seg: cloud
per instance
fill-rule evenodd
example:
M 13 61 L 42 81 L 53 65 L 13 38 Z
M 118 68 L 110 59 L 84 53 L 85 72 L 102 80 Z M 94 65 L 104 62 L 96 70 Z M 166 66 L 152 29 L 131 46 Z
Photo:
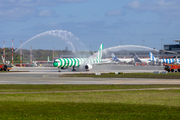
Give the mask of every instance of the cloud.
M 36 10 L 35 9 L 31 9 L 17 8 L 11 8 L 13 9 L 3 10 L 0 9 L 0 17 L 1 19 L 0 20 L 16 20 L 25 16 L 29 16 L 35 14 L 33 13 L 37 13 L 35 12 Z
M 72 3 L 80 2 L 84 2 L 88 0 L 56 0 L 59 2 Z
M 38 16 L 41 17 L 50 17 L 54 15 L 54 12 L 50 10 L 44 10 L 40 11 Z
M 0 0 L 0 21 L 15 20 L 25 20 L 32 17 L 54 17 L 56 15 L 54 11 L 50 10 L 50 8 L 49 9 L 39 10 L 39 7 L 50 7 L 54 6 L 58 5 L 62 3 L 74 3 L 88 1 L 86 0 L 54 0 L 52 3 L 52 0 Z
M 106 16 L 120 16 L 125 14 L 125 12 L 121 10 L 117 10 L 113 11 L 110 11 L 106 13 Z
M 42 0 L 1 0 L 0 3 L 0 8 L 4 8 L 17 7 L 32 7 L 40 5 L 44 5 L 44 3 L 47 3 Z
M 125 7 L 137 9 L 141 6 L 139 1 L 134 1 L 132 2 L 131 2 L 125 5 L 127 6 Z
M 180 20 L 180 6 L 179 8 L 180 4 L 180 1 L 178 0 L 148 0 L 141 2 L 139 0 L 135 0 L 131 2 L 130 2 L 125 5 L 125 8 L 132 9 L 140 12 L 144 12 L 148 11 L 156 13 L 160 15 L 164 18 L 173 19 L 179 18 Z

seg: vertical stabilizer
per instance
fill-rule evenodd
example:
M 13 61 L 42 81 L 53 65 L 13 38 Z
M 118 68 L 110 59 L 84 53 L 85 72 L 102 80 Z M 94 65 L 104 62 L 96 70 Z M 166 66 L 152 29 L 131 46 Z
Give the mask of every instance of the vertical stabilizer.
M 1 56 L 2 58 L 3 64 L 5 64 L 5 61 L 3 56 Z
M 96 59 L 102 59 L 102 56 L 103 44 L 101 44 L 99 50 L 97 54 Z
M 134 61 L 137 62 L 141 62 L 140 58 L 133 52 Z
M 48 55 L 48 60 L 47 60 L 49 63 L 49 57 Z
M 116 56 L 112 53 L 111 55 L 112 57 L 112 61 L 120 62 L 120 60 L 118 60 Z
M 156 61 L 156 59 L 152 53 L 150 52 L 149 51 L 149 56 L 151 61 Z

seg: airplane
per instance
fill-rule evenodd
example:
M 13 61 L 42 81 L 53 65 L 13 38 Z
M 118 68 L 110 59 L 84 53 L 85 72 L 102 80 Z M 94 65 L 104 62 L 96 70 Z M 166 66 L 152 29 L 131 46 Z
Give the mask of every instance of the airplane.
M 176 63 L 180 63 L 180 59 L 161 59 L 155 58 L 153 54 L 150 52 L 149 55 L 150 55 L 150 59 L 155 62 L 168 63 L 166 64 Z
M 112 61 L 117 62 L 121 62 L 112 52 L 111 57 L 112 55 Z
M 134 65 L 136 65 L 136 63 L 147 63 L 148 66 L 149 64 L 152 60 L 150 59 L 145 59 L 139 58 L 133 51 L 134 63 L 135 61 Z
M 156 62 L 158 59 L 157 60 L 151 52 L 149 52 L 149 54 L 150 60 Z
M 88 71 L 93 68 L 93 65 L 102 64 L 103 64 L 102 61 L 102 54 L 103 44 L 101 44 L 99 50 L 93 57 L 91 56 L 88 58 L 61 58 L 55 59 L 54 63 L 53 64 L 54 67 L 58 67 L 59 68 L 59 72 L 61 72 L 62 69 L 68 69 L 66 68 L 71 67 L 73 68 L 72 71 L 76 71 L 75 67 L 76 68 L 77 68 L 81 67 L 85 69 L 87 71 Z
M 48 63 L 54 63 L 54 61 L 50 61 L 49 58 L 49 57 L 48 55 L 47 62 Z
M 122 63 L 126 62 L 127 63 L 135 61 L 134 60 L 130 58 L 125 58 L 124 56 L 124 59 L 121 59 L 117 58 L 112 52 L 111 57 L 112 55 L 112 61 L 117 62 L 124 62 Z
M 160 59 L 160 62 L 163 63 L 169 63 L 167 64 L 176 63 L 180 63 L 180 59 Z

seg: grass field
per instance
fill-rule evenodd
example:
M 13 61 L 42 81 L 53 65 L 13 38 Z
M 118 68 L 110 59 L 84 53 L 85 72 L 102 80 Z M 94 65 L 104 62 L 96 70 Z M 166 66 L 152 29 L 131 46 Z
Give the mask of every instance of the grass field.
M 78 119 L 93 120 L 102 120 L 106 119 L 110 120 L 135 119 L 139 119 L 143 120 L 150 119 L 167 119 L 165 120 L 174 119 L 180 119 L 180 90 L 134 90 L 132 89 L 153 88 L 180 88 L 180 85 L 0 85 L 0 119 L 11 120 L 39 120 L 43 119 L 54 120 L 72 119 L 74 120 Z M 93 90 L 103 90 L 101 91 L 91 91 Z M 123 91 L 113 91 L 115 90 L 125 90 Z M 113 90 L 111 91 L 102 91 L 104 90 Z M 51 91 L 51 93 L 46 93 L 47 91 Z
M 180 79 L 180 73 L 174 73 L 162 74 L 146 73 L 128 73 L 120 74 L 116 74 L 102 73 L 101 75 L 97 75 L 90 73 L 86 74 L 88 73 L 83 73 L 79 74 L 65 74 L 58 76 L 61 77 L 89 77 L 104 78 L 153 78 L 157 79 L 155 78 L 160 79 Z

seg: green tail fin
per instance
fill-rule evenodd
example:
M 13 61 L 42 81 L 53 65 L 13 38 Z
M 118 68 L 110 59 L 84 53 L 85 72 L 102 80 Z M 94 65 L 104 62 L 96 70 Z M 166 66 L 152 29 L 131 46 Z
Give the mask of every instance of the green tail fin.
M 49 55 L 48 57 L 48 63 L 49 61 Z
M 98 59 L 102 59 L 102 52 L 104 44 L 101 44 L 98 52 L 96 58 Z

